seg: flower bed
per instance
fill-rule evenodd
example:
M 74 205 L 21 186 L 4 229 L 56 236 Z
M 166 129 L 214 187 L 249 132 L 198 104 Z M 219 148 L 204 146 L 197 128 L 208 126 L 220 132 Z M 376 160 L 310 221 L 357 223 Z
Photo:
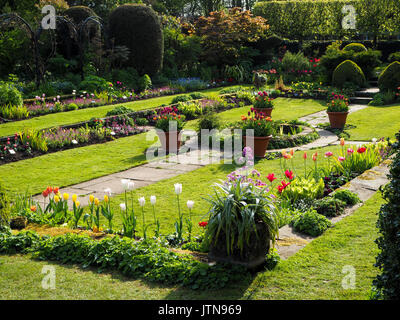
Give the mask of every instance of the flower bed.
M 115 116 L 104 119 L 93 119 L 87 122 L 77 124 L 68 126 L 60 127 L 37 131 L 32 129 L 27 129 L 10 137 L 5 137 L 0 140 L 0 165 L 11 162 L 18 161 L 39 156 L 47 153 L 56 152 L 72 148 L 85 146 L 105 142 L 124 137 L 133 135 L 144 132 L 146 130 L 137 126 L 131 118 L 124 116 Z

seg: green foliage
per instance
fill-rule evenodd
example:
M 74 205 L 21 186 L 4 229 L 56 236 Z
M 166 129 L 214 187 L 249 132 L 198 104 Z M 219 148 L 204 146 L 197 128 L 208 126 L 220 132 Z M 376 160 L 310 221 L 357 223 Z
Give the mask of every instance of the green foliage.
M 139 79 L 138 83 L 138 87 L 139 91 L 142 91 L 150 89 L 152 86 L 152 82 L 150 77 L 148 76 L 150 75 L 145 74 Z
M 177 106 L 179 113 L 185 115 L 187 119 L 193 119 L 202 114 L 203 112 L 203 110 L 200 104 L 193 102 L 186 103 L 180 102 L 179 102 Z
M 78 108 L 79 108 L 77 104 L 73 103 L 69 103 L 71 104 L 65 105 L 64 109 L 65 107 L 65 110 L 69 111 L 78 110 Z
M 386 67 L 379 77 L 378 81 L 378 85 L 380 89 L 380 90 L 384 90 L 395 91 L 399 86 L 400 88 L 400 63 L 399 61 L 395 61 Z
M 400 52 L 393 52 L 395 53 L 391 53 L 388 58 L 388 61 L 391 63 L 396 61 L 400 62 Z
M 10 211 L 10 202 L 9 200 L 2 182 L 0 180 L 0 227 L 7 226 L 9 225 Z
M 18 134 L 21 144 L 25 145 L 29 142 L 29 146 L 34 150 L 37 150 L 42 152 L 46 152 L 48 151 L 48 147 L 46 141 L 47 140 L 43 137 L 43 133 L 44 132 L 33 129 L 29 129 L 25 128 L 20 132 Z
M 204 129 L 207 130 L 219 129 L 221 126 L 221 121 L 217 113 L 213 112 L 206 112 L 199 118 L 197 126 L 197 132 L 202 132 L 200 131 Z
M 145 118 L 139 118 L 135 119 L 135 121 L 136 125 L 141 126 L 145 126 L 149 124 L 149 121 Z
M 377 224 L 380 233 L 378 239 L 374 242 L 378 243 L 379 253 L 377 257 L 375 267 L 379 267 L 380 273 L 373 283 L 377 289 L 379 297 L 388 300 L 398 300 L 400 297 L 400 234 L 399 230 L 400 226 L 399 206 L 400 204 L 400 151 L 400 133 L 396 133 L 397 140 L 394 146 L 396 153 L 390 168 L 390 173 L 389 175 L 390 183 L 383 188 L 383 196 L 386 201 L 380 208 Z
M 25 119 L 29 117 L 29 112 L 25 106 L 21 106 L 5 105 L 7 106 L 0 107 L 0 117 L 11 120 L 20 120 Z
M 266 264 L 265 266 L 267 270 L 272 270 L 277 266 L 281 259 L 275 247 L 271 252 L 266 255 Z
M 250 236 L 254 231 L 256 227 L 256 222 L 262 221 L 267 227 L 271 241 L 274 243 L 278 230 L 277 211 L 274 203 L 271 197 L 267 193 L 265 189 L 261 189 L 251 184 L 246 185 L 242 184 L 240 180 L 225 184 L 216 184 L 215 194 L 208 200 L 211 205 L 209 212 L 209 218 L 205 238 L 208 243 L 216 243 L 220 241 L 224 242 L 228 255 L 236 248 L 242 252 L 245 243 L 248 244 Z
M 129 59 L 123 64 L 134 68 L 138 71 L 139 75 L 147 74 L 151 76 L 155 75 L 162 68 L 163 54 L 164 49 L 163 36 L 160 21 L 155 12 L 149 7 L 141 5 L 131 4 L 125 4 L 112 11 L 109 18 L 110 37 L 114 40 L 114 46 L 125 46 L 130 50 Z
M 140 277 L 144 279 L 170 285 L 182 285 L 194 289 L 215 289 L 222 288 L 228 284 L 237 281 L 248 274 L 244 267 L 219 264 L 212 266 L 195 260 L 189 255 L 178 254 L 171 251 L 161 241 L 143 241 L 139 242 L 126 238 L 113 237 L 97 241 L 86 236 L 71 234 L 55 237 L 40 237 L 34 232 L 23 232 L 16 235 L 0 234 L 0 253 L 22 253 L 30 251 L 34 257 L 41 260 L 56 261 L 61 263 L 78 264 L 85 268 L 90 267 L 98 268 L 99 272 L 106 270 L 118 270 L 123 274 L 129 277 L 136 278 Z
M 304 56 L 303 52 L 292 53 L 289 51 L 287 51 L 284 56 L 282 60 L 282 70 L 286 73 L 290 72 L 292 70 L 309 70 L 311 65 L 308 58 Z
M 346 203 L 338 198 L 327 197 L 319 200 L 316 200 L 313 205 L 314 208 L 318 213 L 328 217 L 335 217 L 340 215 L 344 213 L 344 210 Z
M 356 63 L 362 70 L 367 78 L 370 78 L 374 76 L 374 68 L 380 65 L 381 61 L 380 62 L 381 53 L 380 51 L 369 49 L 366 51 L 357 52 L 351 51 L 345 51 L 340 49 L 341 45 L 341 41 L 336 41 L 327 47 L 326 53 L 321 57 L 320 65 L 324 68 L 328 79 L 332 76 L 335 69 L 339 64 L 347 60 L 350 60 Z
M 346 205 L 352 206 L 360 202 L 362 202 L 361 201 L 357 194 L 354 193 L 349 190 L 346 190 L 342 189 L 337 191 L 333 194 L 333 198 L 340 200 L 346 203 Z
M 288 200 L 292 203 L 302 200 L 317 199 L 322 197 L 324 192 L 324 182 L 322 178 L 317 182 L 313 177 L 309 179 L 297 177 L 282 191 L 281 196 L 284 199 Z
M 8 105 L 19 107 L 23 106 L 23 102 L 22 95 L 15 86 L 11 83 L 4 83 L 0 82 L 0 108 L 1 108 Z
M 346 60 L 337 66 L 333 73 L 332 82 L 333 85 L 340 88 L 346 86 L 347 83 L 351 83 L 356 85 L 361 88 L 366 82 L 365 76 L 362 70 L 357 64 L 350 60 Z
M 389 91 L 383 91 L 385 92 L 380 92 L 374 95 L 373 100 L 369 102 L 369 104 L 367 105 L 374 106 L 381 106 L 390 104 L 394 103 L 396 99 L 396 95 L 395 92 Z
M 363 44 L 359 43 L 351 43 L 347 45 L 343 48 L 343 51 L 349 51 L 360 52 L 367 51 L 367 49 Z
M 324 216 L 320 214 L 313 210 L 305 212 L 295 219 L 293 223 L 293 226 L 296 231 L 304 233 L 314 237 L 321 235 L 327 229 L 332 226 L 332 223 Z
M 115 107 L 115 108 L 107 112 L 106 116 L 108 117 L 113 116 L 127 114 L 132 112 L 133 110 L 122 105 L 122 106 Z
M 111 83 L 100 77 L 93 75 L 87 75 L 84 79 L 80 84 L 80 89 L 91 93 L 104 91 L 110 88 Z
M 190 98 L 194 100 L 203 99 L 207 97 L 204 93 L 198 92 L 193 92 L 189 94 Z
M 175 97 L 172 100 L 171 104 L 176 104 L 180 102 L 186 102 L 192 100 L 192 98 L 188 95 L 179 95 Z

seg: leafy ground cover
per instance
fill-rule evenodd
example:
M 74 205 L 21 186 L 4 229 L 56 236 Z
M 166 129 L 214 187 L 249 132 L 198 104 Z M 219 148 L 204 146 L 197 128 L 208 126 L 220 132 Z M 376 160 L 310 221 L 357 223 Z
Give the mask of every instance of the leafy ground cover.
M 377 237 L 376 214 L 383 201 L 379 192 L 352 215 L 344 219 L 289 259 L 280 262 L 274 270 L 259 273 L 255 278 L 246 278 L 219 290 L 203 290 L 199 291 L 178 287 L 157 285 L 137 280 L 133 281 L 116 272 L 99 274 L 93 270 L 84 270 L 76 266 L 30 260 L 29 256 L 13 255 L 0 255 L 0 274 L 7 275 L 0 277 L 0 296 L 4 299 L 165 299 L 254 299 L 368 299 L 372 281 L 378 271 L 373 266 L 378 249 L 373 240 Z M 56 290 L 45 290 L 40 287 L 43 278 L 42 269 L 44 265 L 53 265 L 56 269 Z M 342 271 L 344 266 L 353 266 L 356 272 L 356 284 L 354 289 L 343 289 L 342 280 L 345 275 Z

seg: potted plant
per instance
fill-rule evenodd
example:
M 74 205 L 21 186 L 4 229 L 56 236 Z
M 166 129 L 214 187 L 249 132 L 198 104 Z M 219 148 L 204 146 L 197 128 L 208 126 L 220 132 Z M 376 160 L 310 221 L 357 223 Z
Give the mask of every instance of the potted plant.
M 263 158 L 267 149 L 274 130 L 272 121 L 270 117 L 265 116 L 262 112 L 258 112 L 255 110 L 251 111 L 253 112 L 249 112 L 249 117 L 242 116 L 242 127 L 244 146 L 252 147 L 254 150 L 254 154 L 256 157 Z
M 253 106 L 255 111 L 262 113 L 266 116 L 271 117 L 271 115 L 274 105 L 273 101 L 274 99 L 270 97 L 269 97 L 268 93 L 264 91 L 265 92 L 258 92 L 257 97 L 256 95 L 255 101 Z
M 209 258 L 216 261 L 243 265 L 248 268 L 253 269 L 261 265 L 265 262 L 265 257 L 270 248 L 270 243 L 274 244 L 276 238 L 279 230 L 277 215 L 277 210 L 275 206 L 274 199 L 269 193 L 268 188 L 256 186 L 252 180 L 246 178 L 242 175 L 236 175 L 234 179 L 230 178 L 227 182 L 215 185 L 215 195 L 208 200 L 211 205 L 209 212 L 209 218 L 207 228 L 205 235 L 205 240 L 209 247 Z
M 332 93 L 333 96 L 330 102 L 328 102 L 327 107 L 328 105 L 327 111 L 330 123 L 331 128 L 339 129 L 343 129 L 346 123 L 348 112 L 349 114 L 349 106 L 348 99 L 342 95 L 336 95 Z
M 173 109 L 169 108 L 165 108 L 159 112 L 159 114 L 152 119 L 156 122 L 155 128 L 163 149 L 168 153 L 172 152 L 177 153 L 181 145 L 181 132 L 185 124 L 185 116 L 177 114 Z

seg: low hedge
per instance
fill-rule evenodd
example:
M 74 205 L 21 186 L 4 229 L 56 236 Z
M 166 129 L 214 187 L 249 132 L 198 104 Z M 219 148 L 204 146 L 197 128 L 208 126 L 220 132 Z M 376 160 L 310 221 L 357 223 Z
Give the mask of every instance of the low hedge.
M 65 264 L 77 264 L 84 268 L 91 267 L 97 267 L 99 271 L 116 270 L 129 277 L 142 278 L 146 280 L 159 282 L 170 285 L 181 285 L 196 289 L 216 289 L 224 287 L 228 284 L 239 281 L 249 274 L 245 268 L 240 266 L 224 264 L 209 265 L 195 260 L 189 255 L 175 253 L 168 249 L 165 243 L 155 240 L 150 240 L 139 242 L 126 238 L 114 237 L 96 241 L 87 236 L 70 234 L 54 237 L 45 236 L 41 237 L 34 232 L 30 231 L 13 235 L 6 233 L 0 233 L 0 253 L 6 254 L 25 253 L 32 253 L 33 257 L 40 260 L 55 261 Z
M 360 52 L 367 51 L 367 49 L 363 44 L 359 43 L 351 43 L 347 45 L 343 48 L 343 51 L 349 51 Z

